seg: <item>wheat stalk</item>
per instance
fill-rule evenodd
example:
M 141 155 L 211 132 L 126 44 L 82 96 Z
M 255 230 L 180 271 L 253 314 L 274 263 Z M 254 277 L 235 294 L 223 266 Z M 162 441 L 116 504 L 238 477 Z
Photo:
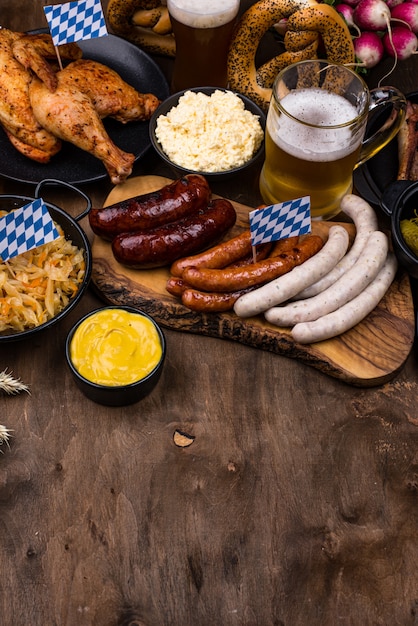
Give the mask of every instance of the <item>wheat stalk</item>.
M 9 448 L 9 440 L 11 436 L 12 438 L 11 430 L 2 425 L 0 425 L 0 446 L 4 444 L 6 444 Z M 2 453 L 4 451 L 0 450 L 1 454 Z
M 19 393 L 23 391 L 29 393 L 30 393 L 29 387 L 18 379 L 15 378 L 6 370 L 0 373 L 0 391 L 2 391 L 9 395 L 14 395 Z M 4 444 L 9 445 L 9 440 L 12 435 L 12 431 L 5 426 L 0 424 L 0 447 Z M 2 454 L 2 449 L 0 451 Z
M 14 395 L 23 391 L 30 393 L 28 386 L 21 382 L 21 380 L 15 378 L 5 370 L 0 373 L 0 390 L 10 395 Z

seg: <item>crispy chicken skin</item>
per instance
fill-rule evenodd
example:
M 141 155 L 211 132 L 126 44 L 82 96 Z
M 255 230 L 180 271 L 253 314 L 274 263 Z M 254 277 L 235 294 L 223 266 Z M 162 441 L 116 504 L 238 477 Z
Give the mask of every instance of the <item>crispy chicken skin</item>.
M 74 87 L 90 97 L 97 112 L 101 118 L 111 117 L 122 123 L 133 121 L 145 121 L 149 119 L 161 101 L 153 94 L 142 94 L 125 82 L 117 72 L 98 62 L 87 59 L 81 59 L 71 63 L 60 72 L 61 80 Z
M 23 155 L 32 160 L 43 164 L 48 163 L 53 155 L 43 150 L 30 145 L 19 139 L 5 128 L 3 128 L 10 142 L 14 147 L 17 150 Z M 61 143 L 57 138 L 59 147 Z
M 34 115 L 44 128 L 62 140 L 67 141 L 92 154 L 103 162 L 113 183 L 118 184 L 124 181 L 131 173 L 134 160 L 134 155 L 125 152 L 117 147 L 107 134 L 102 122 L 104 117 L 111 117 L 123 123 L 148 120 L 159 104 L 159 99 L 152 94 L 141 94 L 122 79 L 116 72 L 104 65 L 88 59 L 81 59 L 70 63 L 62 70 L 56 73 L 57 83 L 53 92 L 48 85 L 35 77 L 29 88 L 30 100 Z
M 25 147 L 25 155 L 37 161 L 45 163 L 60 150 L 61 144 L 59 139 L 44 128 L 34 115 L 29 98 L 29 86 L 32 76 L 15 58 L 13 54 L 13 45 L 23 35 L 1 27 L 0 32 L 0 122 L 9 137 L 15 137 L 17 142 L 13 143 L 18 150 L 20 145 Z
M 81 149 L 90 153 L 102 161 L 108 172 L 113 184 L 118 184 L 124 181 L 131 173 L 135 156 L 125 152 L 116 146 L 108 135 L 90 97 L 71 85 L 67 84 L 61 73 L 58 73 L 58 83 L 55 91 L 51 92 L 46 85 L 37 78 L 32 79 L 29 91 L 31 104 L 35 117 L 47 131 L 65 141 L 70 142 Z
M 57 53 L 52 41 L 51 35 L 47 33 L 42 33 L 38 34 L 28 34 L 20 37 L 12 44 L 12 53 L 15 58 L 26 70 L 30 70 L 36 74 L 48 87 L 52 91 L 56 88 L 57 84 L 56 72 L 54 66 L 58 60 Z M 69 61 L 82 58 L 82 49 L 75 43 L 69 43 L 59 46 L 59 54 L 60 58 Z
M 60 58 L 70 61 L 64 69 L 57 64 L 57 55 L 50 34 L 28 35 L 0 28 L 0 121 L 12 145 L 22 154 L 35 161 L 46 163 L 60 150 L 63 141 L 67 141 L 88 152 L 103 162 L 114 185 L 123 182 L 131 173 L 135 157 L 114 144 L 103 125 L 102 118 L 111 117 L 122 123 L 148 120 L 160 102 L 154 94 L 141 94 L 122 79 L 119 74 L 101 63 L 81 58 L 82 52 L 77 44 L 67 44 L 59 47 Z

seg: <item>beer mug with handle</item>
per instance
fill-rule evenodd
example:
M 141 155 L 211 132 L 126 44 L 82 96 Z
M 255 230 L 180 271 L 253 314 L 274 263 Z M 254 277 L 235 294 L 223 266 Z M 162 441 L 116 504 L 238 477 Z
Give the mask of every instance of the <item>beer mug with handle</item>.
M 359 75 L 345 66 L 331 64 L 324 60 L 311 60 L 292 64 L 280 72 L 275 79 L 267 119 L 265 138 L 265 159 L 260 178 L 260 191 L 265 203 L 274 204 L 305 196 L 311 196 L 311 219 L 329 219 L 339 213 L 340 202 L 343 196 L 352 191 L 354 169 L 373 156 L 395 136 L 406 115 L 406 97 L 394 87 L 381 87 L 370 90 Z M 388 116 L 381 128 L 365 140 L 366 125 L 372 111 L 378 108 L 388 107 Z

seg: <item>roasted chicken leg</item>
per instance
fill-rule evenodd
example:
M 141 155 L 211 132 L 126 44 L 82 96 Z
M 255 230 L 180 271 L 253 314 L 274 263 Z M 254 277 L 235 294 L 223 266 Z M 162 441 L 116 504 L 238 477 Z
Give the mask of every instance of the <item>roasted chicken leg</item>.
M 101 119 L 111 117 L 122 123 L 148 120 L 158 105 L 160 100 L 152 94 L 141 94 L 123 80 L 118 73 L 98 62 L 81 58 L 82 51 L 77 44 L 67 44 L 59 48 L 60 56 L 70 63 L 62 69 L 57 63 L 56 52 L 49 34 L 27 35 L 0 28 L 0 122 L 13 146 L 28 158 L 45 163 L 58 152 L 63 141 L 67 141 L 88 152 L 103 162 L 114 185 L 122 182 L 130 175 L 135 157 L 116 146 L 109 136 Z
M 34 115 L 29 98 L 29 86 L 32 76 L 15 58 L 13 52 L 13 44 L 24 35 L 1 27 L 0 32 L 0 122 L 9 137 L 17 139 L 13 142 L 17 149 L 24 148 L 25 155 L 37 161 L 45 163 L 60 150 L 61 144 L 60 139 L 44 128 Z
M 100 118 L 111 117 L 122 123 L 134 121 L 148 121 L 160 102 L 155 95 L 149 93 L 145 94 L 140 93 L 124 81 L 119 74 L 101 63 L 88 59 L 80 59 L 71 63 L 60 72 L 60 81 L 79 89 L 83 93 L 89 96 Z
M 56 66 L 58 59 L 57 52 L 53 44 L 51 35 L 47 33 L 41 33 L 37 34 L 29 34 L 20 36 L 12 45 L 12 53 L 15 58 L 25 69 L 30 70 L 34 73 L 53 91 L 57 85 L 56 71 L 54 68 L 54 60 Z M 79 59 L 82 57 L 82 49 L 75 43 L 70 43 L 59 46 L 58 53 L 61 59 L 68 61 Z
M 51 92 L 45 84 L 37 78 L 33 79 L 29 89 L 30 101 L 34 115 L 44 129 L 63 140 L 70 142 L 81 149 L 90 153 L 103 162 L 113 183 L 118 184 L 124 181 L 131 173 L 135 155 L 125 152 L 117 147 L 108 135 L 90 97 L 71 85 L 65 82 L 65 78 L 58 72 L 58 83 L 55 91 Z
M 35 116 L 44 128 L 61 139 L 70 142 L 100 159 L 104 164 L 114 184 L 122 183 L 132 171 L 134 156 L 118 148 L 110 138 L 101 120 L 106 117 L 111 117 L 123 123 L 148 120 L 160 102 L 153 94 L 141 94 L 122 79 L 115 71 L 95 61 L 81 59 L 70 63 L 56 74 L 57 82 L 55 90 L 51 92 L 48 84 L 34 78 L 29 89 L 30 101 Z

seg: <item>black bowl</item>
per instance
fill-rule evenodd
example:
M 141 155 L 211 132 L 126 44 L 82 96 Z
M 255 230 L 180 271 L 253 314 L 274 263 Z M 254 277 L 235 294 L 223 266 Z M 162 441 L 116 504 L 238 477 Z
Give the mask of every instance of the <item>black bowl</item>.
M 265 113 L 251 100 L 247 97 L 237 92 L 231 90 L 214 87 L 198 87 L 188 89 L 175 93 L 162 102 L 151 117 L 149 128 L 151 142 L 154 148 L 162 160 L 172 168 L 176 174 L 180 176 L 191 173 L 197 173 L 202 175 L 209 180 L 222 180 L 233 176 L 244 171 L 258 161 L 264 154 L 264 138 L 256 153 L 243 165 L 227 170 L 216 172 L 210 172 L 191 170 L 174 163 L 166 154 L 163 150 L 161 145 L 157 139 L 155 133 L 158 117 L 161 115 L 166 115 L 171 109 L 177 105 L 180 97 L 189 91 L 210 95 L 218 90 L 233 93 L 241 99 L 244 103 L 246 110 L 259 117 L 259 121 L 264 133 L 265 130 L 266 120 Z
M 161 329 L 152 317 L 140 310 L 133 307 L 127 306 L 110 305 L 93 311 L 89 313 L 82 318 L 75 324 L 67 335 L 65 353 L 67 364 L 78 387 L 84 394 L 89 399 L 99 404 L 113 407 L 130 405 L 140 401 L 152 392 L 160 378 L 162 371 L 166 354 L 166 344 L 164 335 Z M 74 364 L 71 357 L 71 345 L 74 335 L 81 324 L 87 319 L 104 310 L 113 310 L 116 309 L 121 309 L 141 316 L 146 318 L 152 322 L 156 330 L 161 343 L 162 353 L 160 360 L 153 370 L 146 376 L 132 383 L 123 385 L 109 385 L 99 384 L 91 381 L 82 376 Z
M 0 332 L 0 344 L 3 343 L 26 339 L 41 331 L 47 330 L 58 323 L 78 305 L 89 284 L 92 271 L 92 256 L 91 247 L 88 239 L 82 228 L 76 223 L 80 220 L 89 212 L 91 205 L 89 198 L 83 193 L 71 185 L 60 181 L 55 181 L 45 180 L 38 186 L 37 191 L 44 183 L 51 183 L 55 185 L 63 185 L 70 188 L 84 197 L 87 202 L 87 209 L 81 214 L 75 218 L 72 217 L 62 209 L 52 204 L 45 202 L 45 203 L 53 220 L 62 227 L 66 239 L 71 241 L 75 246 L 84 251 L 85 261 L 85 274 L 83 279 L 76 294 L 69 302 L 65 308 L 61 310 L 58 314 L 46 322 L 36 327 L 30 328 L 23 331 L 17 331 L 10 329 Z M 0 195 L 0 211 L 10 211 L 24 206 L 34 201 L 35 198 L 23 196 L 15 195 Z M 40 197 L 35 191 L 35 197 Z
M 418 257 L 410 248 L 406 243 L 402 234 L 400 224 L 403 219 L 410 219 L 417 216 L 416 212 L 418 205 L 418 181 L 407 186 L 397 198 L 394 203 L 391 214 L 391 224 L 393 248 L 399 262 L 413 278 L 418 278 Z

